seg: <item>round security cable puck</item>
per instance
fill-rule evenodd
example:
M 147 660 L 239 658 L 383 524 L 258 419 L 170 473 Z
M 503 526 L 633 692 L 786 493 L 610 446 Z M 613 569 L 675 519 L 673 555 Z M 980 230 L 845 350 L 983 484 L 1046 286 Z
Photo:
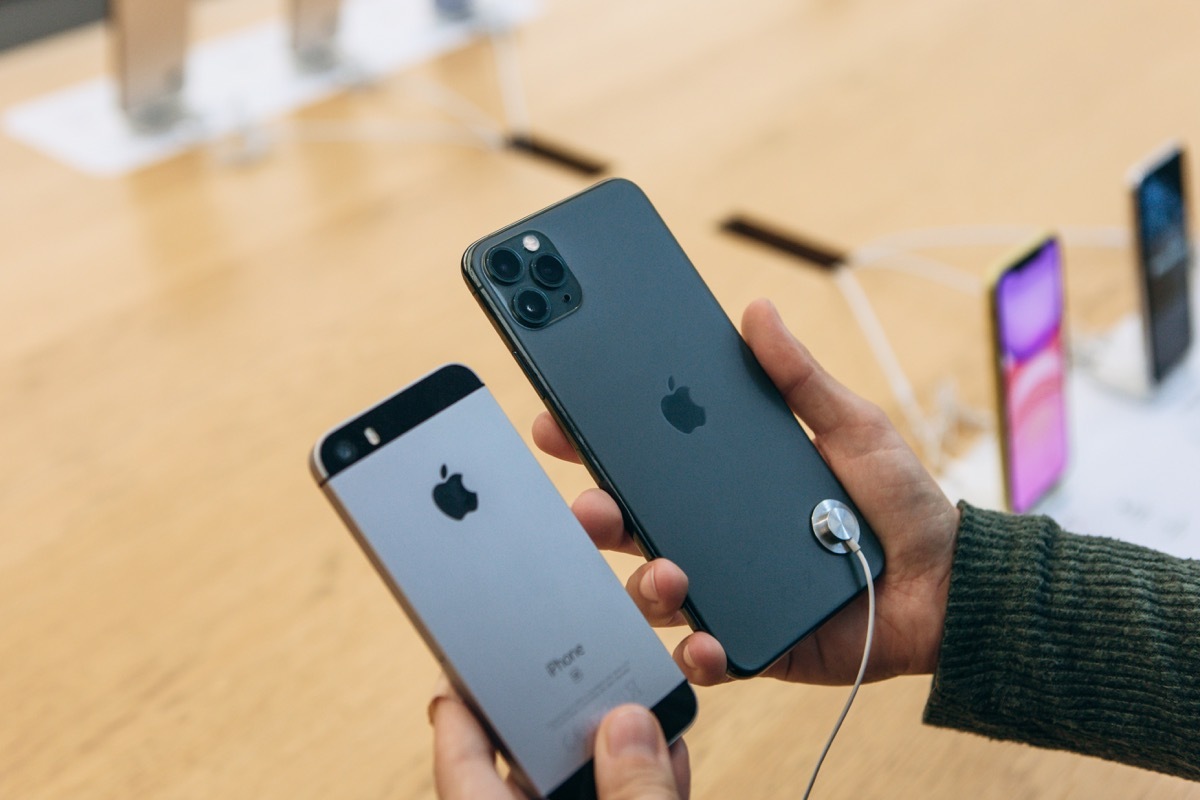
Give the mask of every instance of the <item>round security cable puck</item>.
M 858 543 L 861 533 L 860 526 L 854 512 L 844 503 L 831 499 L 825 499 L 814 508 L 811 517 L 812 531 L 817 540 L 828 550 L 837 554 L 845 554 L 851 552 L 848 542 Z

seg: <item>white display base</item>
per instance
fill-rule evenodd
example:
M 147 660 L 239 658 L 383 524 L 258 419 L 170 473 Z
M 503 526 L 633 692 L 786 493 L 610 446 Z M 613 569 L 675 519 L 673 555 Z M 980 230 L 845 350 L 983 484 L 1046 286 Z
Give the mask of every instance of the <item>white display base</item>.
M 1149 399 L 1151 392 L 1144 329 L 1141 314 L 1129 314 L 1103 336 L 1089 345 L 1087 372 L 1098 382 L 1133 398 Z
M 966 453 L 946 463 L 937 480 L 946 494 L 953 501 L 964 500 L 981 508 L 1001 509 L 1005 508 L 999 444 L 994 430 L 987 434 L 980 436 L 978 440 Z
M 1145 359 L 1140 346 L 1140 322 L 1135 318 L 1113 328 L 1108 352 L 1101 352 L 1088 371 L 1074 369 L 1067 383 L 1071 434 L 1068 471 L 1062 483 L 1032 511 L 1052 516 L 1069 531 L 1120 538 L 1184 558 L 1200 558 L 1200 357 L 1195 346 L 1186 361 L 1153 393 L 1142 390 Z M 995 437 L 984 437 L 969 453 L 947 466 L 940 481 L 951 500 L 962 499 L 982 507 L 1003 508 L 999 449 Z
M 4 130 L 12 137 L 83 172 L 99 176 L 118 176 L 165 159 L 197 145 L 310 104 L 370 78 L 384 75 L 463 45 L 479 34 L 484 23 L 489 28 L 512 27 L 535 15 L 538 0 L 491 0 L 475 21 L 438 20 L 430 0 L 345 0 L 338 46 L 344 55 L 344 65 L 324 72 L 307 72 L 294 61 L 283 21 L 273 21 L 195 46 L 189 55 L 184 103 L 188 116 L 166 132 L 145 133 L 134 130 L 118 107 L 115 86 L 109 78 L 101 78 L 64 89 L 11 108 L 4 115 Z

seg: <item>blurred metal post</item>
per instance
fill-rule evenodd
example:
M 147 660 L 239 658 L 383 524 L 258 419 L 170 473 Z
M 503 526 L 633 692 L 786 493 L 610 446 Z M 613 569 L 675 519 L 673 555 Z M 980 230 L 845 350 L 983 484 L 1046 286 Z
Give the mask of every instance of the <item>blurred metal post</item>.
M 341 0 L 291 0 L 291 44 L 297 62 L 304 68 L 316 71 L 328 69 L 338 64 L 340 57 L 337 45 L 337 35 L 339 27 Z
M 188 0 L 110 0 L 109 12 L 120 106 L 134 127 L 143 130 L 160 130 L 171 126 L 184 116 L 183 93 L 188 40 Z

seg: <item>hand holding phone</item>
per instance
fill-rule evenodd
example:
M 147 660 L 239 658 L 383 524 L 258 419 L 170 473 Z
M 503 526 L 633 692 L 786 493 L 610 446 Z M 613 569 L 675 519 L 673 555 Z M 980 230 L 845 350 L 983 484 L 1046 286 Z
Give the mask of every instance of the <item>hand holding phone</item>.
M 688 751 L 682 739 L 668 748 L 663 732 L 653 714 L 638 705 L 623 705 L 606 714 L 596 732 L 594 764 L 597 800 L 611 800 L 615 798 L 687 798 L 690 793 L 691 774 Z M 434 777 L 439 797 L 478 800 L 513 800 L 513 787 L 501 774 L 496 763 L 494 748 L 486 732 L 474 715 L 449 686 L 443 683 L 436 690 L 429 709 L 434 738 Z
M 770 302 L 760 299 L 745 309 L 741 328 L 749 348 L 800 419 L 814 432 L 814 442 L 875 530 L 886 549 L 889 567 L 878 583 L 878 623 L 868 671 L 868 681 L 900 675 L 931 673 L 936 667 L 959 513 L 880 409 L 847 389 L 817 363 L 809 351 L 791 335 Z M 850 684 L 861 656 L 866 604 L 858 600 L 840 612 L 763 674 L 783 680 L 820 684 Z M 642 613 L 659 625 L 677 624 L 689 581 L 679 566 L 663 558 L 642 565 L 627 583 Z M 637 548 L 612 497 L 593 488 L 577 498 L 572 507 L 595 544 L 604 549 L 636 553 Z M 695 632 L 686 637 L 675 651 L 675 660 L 693 685 L 712 685 L 727 680 L 727 656 L 719 642 L 706 632 Z M 545 412 L 535 420 L 533 435 L 538 446 L 553 456 L 578 463 L 579 457 L 555 421 Z

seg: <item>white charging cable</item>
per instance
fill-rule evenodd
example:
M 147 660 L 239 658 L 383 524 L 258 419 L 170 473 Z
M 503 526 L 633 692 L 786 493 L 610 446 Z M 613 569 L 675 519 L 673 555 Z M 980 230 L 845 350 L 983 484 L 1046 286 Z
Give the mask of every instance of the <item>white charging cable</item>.
M 531 126 L 530 117 L 518 55 L 512 31 L 506 26 L 493 24 L 488 32 L 494 56 L 503 105 L 505 126 L 511 135 L 518 136 L 528 136 Z
M 804 800 L 808 800 L 824 761 L 850 709 L 864 678 L 874 637 L 876 610 L 875 592 L 873 580 L 868 562 L 857 542 L 852 539 L 844 540 L 845 547 L 856 556 L 862 568 L 867 585 L 868 597 L 868 623 L 862 658 L 855 682 L 847 700 L 826 742 L 812 773 L 803 796 Z
M 888 382 L 913 435 L 917 438 L 922 453 L 936 470 L 941 458 L 941 442 L 935 440 L 934 431 L 936 427 L 927 421 L 917 401 L 914 390 L 864 290 L 850 267 L 839 267 L 834 274 L 835 284 L 841 292 L 855 318 Z
M 1010 246 L 1030 239 L 1042 229 L 1023 225 L 976 225 L 921 229 L 880 237 L 853 251 L 834 275 L 836 285 L 844 297 L 884 375 L 924 459 L 936 473 L 944 463 L 946 439 L 960 425 L 983 429 L 990 427 L 990 416 L 963 406 L 952 383 L 946 384 L 934 411 L 928 415 L 921 408 L 912 385 L 857 275 L 867 270 L 889 270 L 905 273 L 970 296 L 982 297 L 987 283 L 975 275 L 917 251 L 926 248 Z M 1093 227 L 1068 226 L 1060 228 L 1061 238 L 1067 246 L 1096 249 L 1123 249 L 1129 246 L 1129 233 L 1121 228 L 1101 226 Z M 1085 367 L 1098 360 L 1097 352 L 1108 345 L 1104 338 L 1086 334 L 1076 326 L 1071 352 Z

